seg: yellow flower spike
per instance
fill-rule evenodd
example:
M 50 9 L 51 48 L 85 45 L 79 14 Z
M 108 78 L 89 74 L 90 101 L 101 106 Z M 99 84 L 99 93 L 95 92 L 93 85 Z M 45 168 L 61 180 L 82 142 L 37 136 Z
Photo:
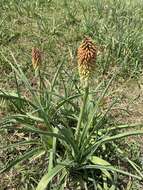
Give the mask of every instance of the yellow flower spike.
M 82 84 L 87 85 L 87 84 L 92 77 L 95 72 L 96 66 L 95 64 L 96 62 L 97 51 L 96 46 L 92 40 L 91 38 L 86 37 L 81 44 L 78 49 L 77 53 L 78 63 L 78 67 L 80 78 Z
M 41 54 L 41 53 L 39 49 L 34 47 L 33 49 L 32 47 L 32 63 L 34 70 L 37 70 L 40 66 L 42 61 Z

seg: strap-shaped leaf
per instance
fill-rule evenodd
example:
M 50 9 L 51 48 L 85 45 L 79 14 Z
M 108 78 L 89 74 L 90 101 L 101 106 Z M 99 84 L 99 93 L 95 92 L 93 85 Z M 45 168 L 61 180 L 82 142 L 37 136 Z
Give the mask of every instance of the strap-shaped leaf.
M 130 136 L 137 135 L 143 135 L 143 130 L 135 130 L 137 131 L 132 131 L 123 133 L 116 135 L 112 136 L 108 136 L 98 141 L 92 146 L 88 148 L 87 149 L 84 154 L 83 157 L 85 159 L 91 158 L 89 157 L 92 156 L 95 151 L 101 144 L 116 140 Z
M 101 158 L 96 156 L 92 156 L 89 160 L 94 164 L 102 165 L 103 166 L 111 166 L 111 164 L 105 160 Z M 112 176 L 111 175 L 108 171 L 103 169 L 102 172 L 111 180 L 112 180 Z
M 121 174 L 136 178 L 137 179 L 141 180 L 142 178 L 136 175 L 130 173 L 116 168 L 112 166 L 105 166 L 96 164 L 94 165 L 89 165 L 83 166 L 79 168 L 78 169 L 78 170 L 83 169 L 98 169 L 102 170 L 103 169 L 114 172 L 121 173 Z
M 39 144 L 41 143 L 36 140 L 25 140 L 23 141 L 22 141 L 8 145 L 4 146 L 0 146 L 0 149 L 3 150 L 4 150 L 17 147 L 18 146 L 31 145 L 35 144 L 33 145 L 37 144 L 41 145 Z
M 38 184 L 38 185 L 36 189 L 37 190 L 45 190 L 47 186 L 53 178 L 54 177 L 62 170 L 66 167 L 63 165 L 57 165 L 57 166 L 50 170 L 50 172 L 46 173 L 42 178 Z
M 37 152 L 43 150 L 43 148 L 37 148 L 33 149 L 27 152 L 23 155 L 14 160 L 7 165 L 4 169 L 0 170 L 0 174 L 1 173 L 8 171 L 14 166 L 20 162 L 30 158 L 31 157 L 35 154 L 37 154 Z

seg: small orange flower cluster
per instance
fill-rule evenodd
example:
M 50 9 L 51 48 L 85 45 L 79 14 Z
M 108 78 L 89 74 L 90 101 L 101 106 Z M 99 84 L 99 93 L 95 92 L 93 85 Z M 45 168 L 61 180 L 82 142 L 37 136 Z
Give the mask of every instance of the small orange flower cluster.
M 78 68 L 81 82 L 88 82 L 88 81 L 93 75 L 95 71 L 96 67 L 96 65 L 95 65 L 97 53 L 96 46 L 93 42 L 91 38 L 85 38 L 81 44 L 78 49 L 77 55 L 78 61 Z
M 37 48 L 32 48 L 32 63 L 34 70 L 38 69 L 40 67 L 42 60 L 42 59 L 41 56 L 42 58 L 40 50 Z

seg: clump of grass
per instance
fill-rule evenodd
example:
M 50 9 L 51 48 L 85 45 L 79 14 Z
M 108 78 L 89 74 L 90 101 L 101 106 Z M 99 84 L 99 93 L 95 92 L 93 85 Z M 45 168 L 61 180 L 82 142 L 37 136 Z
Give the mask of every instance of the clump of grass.
M 1 126 L 1 130 L 16 130 L 27 134 L 28 133 L 32 135 L 31 138 L 16 143 L 2 148 L 7 149 L 12 147 L 23 146 L 27 146 L 27 148 L 22 155 L 15 158 L 3 167 L 0 172 L 3 173 L 10 170 L 12 167 L 16 167 L 21 162 L 39 159 L 44 155 L 48 160 L 48 164 L 45 170 L 45 165 L 41 166 L 41 170 L 46 173 L 38 181 L 36 189 L 40 190 L 56 188 L 59 189 L 69 188 L 78 189 L 120 189 L 118 181 L 121 174 L 138 180 L 142 180 L 143 176 L 141 172 L 141 168 L 127 156 L 124 153 L 117 140 L 119 140 L 134 135 L 142 135 L 143 131 L 139 129 L 142 125 L 141 124 L 123 125 L 118 126 L 109 124 L 106 122 L 106 118 L 111 108 L 116 102 L 111 103 L 110 107 L 102 113 L 99 108 L 100 104 L 107 92 L 115 76 L 110 79 L 105 88 L 102 81 L 93 92 L 90 88 L 90 86 L 87 82 L 86 88 L 83 89 L 84 93 L 80 92 L 76 84 L 71 81 L 64 86 L 64 93 L 60 95 L 56 88 L 58 78 L 63 69 L 63 61 L 59 66 L 51 83 L 50 84 L 50 88 L 46 88 L 46 76 L 39 67 L 41 75 L 38 75 L 38 79 L 42 85 L 37 91 L 34 90 L 25 74 L 17 62 L 16 58 L 11 51 L 9 53 L 13 62 L 5 54 L 1 53 L 6 62 L 10 65 L 16 75 L 29 93 L 28 97 L 24 96 L 19 87 L 18 81 L 16 80 L 17 84 L 16 95 L 1 90 L 0 97 L 6 101 L 11 102 L 15 108 L 15 113 L 3 118 L 0 124 Z M 132 170 L 127 171 L 127 168 L 122 165 L 118 166 L 117 162 L 114 163 L 112 159 L 115 156 L 114 151 L 117 152 L 116 159 L 122 159 L 131 166 Z M 135 127 L 139 130 L 123 131 L 123 129 L 135 128 Z M 83 53 L 83 58 L 88 53 L 89 49 L 87 48 Z M 70 92 L 72 91 L 71 96 L 68 91 L 70 84 L 73 83 Z M 86 64 L 91 63 L 93 64 L 90 59 L 86 59 Z M 92 71 L 85 67 L 84 70 L 88 72 Z M 92 94 L 96 95 L 96 99 L 92 98 Z M 93 56 L 94 60 L 97 56 Z M 36 135 L 38 138 L 34 139 Z M 90 41 L 88 43 L 92 45 Z
M 143 132 L 134 130 L 131 132 L 123 133 L 122 129 L 127 129 L 136 127 L 140 129 L 140 124 L 133 125 L 124 125 L 117 127 L 116 124 L 108 123 L 108 114 L 114 103 L 101 113 L 100 108 L 111 83 L 107 80 L 98 85 L 96 89 L 92 89 L 85 88 L 85 92 L 78 87 L 78 79 L 76 74 L 72 69 L 75 62 L 75 49 L 84 35 L 91 36 L 99 48 L 103 48 L 104 52 L 97 56 L 96 64 L 98 67 L 97 78 L 107 74 L 112 70 L 117 69 L 123 78 L 134 77 L 138 78 L 142 69 L 143 52 L 142 35 L 143 20 L 141 19 L 143 11 L 143 6 L 140 0 L 134 1 L 93 0 L 89 1 L 67 1 L 63 0 L 59 1 L 27 1 L 22 2 L 0 0 L 0 13 L 2 18 L 0 37 L 0 51 L 1 55 L 0 59 L 1 63 L 0 68 L 1 79 L 0 80 L 1 92 L 0 96 L 2 100 L 0 104 L 6 111 L 0 115 L 3 119 L 1 122 L 1 130 L 9 133 L 15 131 L 21 132 L 27 135 L 25 139 L 12 145 L 2 147 L 6 150 L 15 147 L 23 146 L 27 148 L 23 152 L 19 152 L 20 156 L 16 156 L 13 162 L 8 161 L 6 165 L 2 168 L 1 172 L 7 171 L 13 166 L 21 169 L 20 162 L 41 159 L 40 171 L 32 181 L 30 186 L 31 177 L 23 177 L 26 182 L 24 188 L 35 189 L 42 176 L 47 172 L 39 186 L 45 181 L 44 185 L 50 184 L 48 188 L 60 186 L 72 187 L 76 190 L 78 186 L 90 189 L 103 189 L 109 186 L 113 189 L 121 188 L 116 177 L 120 178 L 119 173 L 131 176 L 134 174 L 137 181 L 142 178 L 141 169 L 133 162 L 128 159 L 133 157 L 127 156 L 122 145 L 120 146 L 121 139 L 125 136 L 141 134 Z M 31 81 L 32 77 L 30 52 L 33 44 L 41 50 L 49 53 L 44 55 L 45 60 L 42 60 L 43 71 L 41 68 L 35 81 L 36 88 L 32 86 Z M 117 169 L 126 169 L 126 163 L 130 163 L 130 174 Z M 116 168 L 117 160 L 120 164 Z M 29 174 L 27 172 L 23 174 L 25 176 Z M 33 175 L 31 170 L 29 176 Z M 85 67 L 85 73 L 88 73 Z M 70 68 L 68 63 L 70 60 Z

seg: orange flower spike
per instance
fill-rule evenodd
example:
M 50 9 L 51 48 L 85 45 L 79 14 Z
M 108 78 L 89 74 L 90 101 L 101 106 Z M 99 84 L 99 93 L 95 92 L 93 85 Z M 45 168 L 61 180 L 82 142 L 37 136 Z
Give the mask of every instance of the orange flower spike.
M 93 75 L 95 71 L 96 67 L 95 62 L 96 64 L 97 51 L 96 46 L 93 42 L 91 38 L 85 38 L 79 47 L 77 52 L 78 66 L 79 73 L 81 82 L 87 83 L 88 82 L 90 78 L 92 78 Z
M 40 66 L 42 61 L 41 54 L 41 53 L 39 49 L 34 47 L 33 49 L 32 47 L 32 63 L 34 70 L 37 70 Z

